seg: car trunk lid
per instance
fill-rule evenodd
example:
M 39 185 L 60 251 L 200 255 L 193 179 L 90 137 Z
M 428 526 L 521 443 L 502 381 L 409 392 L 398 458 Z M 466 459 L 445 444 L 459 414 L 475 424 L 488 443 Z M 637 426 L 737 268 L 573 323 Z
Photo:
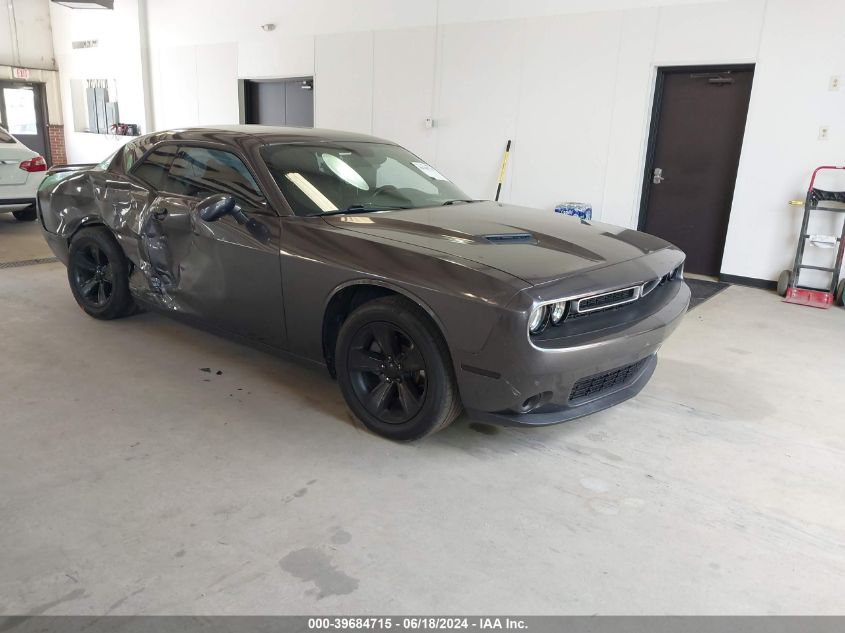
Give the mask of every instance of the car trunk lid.
M 0 146 L 0 186 L 17 185 L 24 184 L 27 180 L 29 173 L 19 167 L 21 162 L 32 158 L 35 154 L 28 155 L 17 146 L 6 147 Z

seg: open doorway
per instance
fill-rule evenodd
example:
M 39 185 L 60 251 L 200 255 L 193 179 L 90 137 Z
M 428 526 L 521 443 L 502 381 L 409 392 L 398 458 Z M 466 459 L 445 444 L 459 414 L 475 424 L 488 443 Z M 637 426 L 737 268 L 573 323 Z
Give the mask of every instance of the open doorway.
M 303 127 L 314 127 L 314 82 L 311 76 L 291 79 L 275 80 L 244 80 L 242 85 L 243 105 L 243 123 Z
M 753 64 L 705 67 L 665 67 L 658 70 L 641 201 L 639 228 L 672 242 L 687 254 L 685 269 L 692 273 L 717 276 L 720 271 L 749 102 L 754 70 Z
M 27 147 L 37 152 L 50 163 L 50 155 L 45 123 L 46 117 L 44 106 L 44 85 L 39 83 L 0 81 L 0 125 Z

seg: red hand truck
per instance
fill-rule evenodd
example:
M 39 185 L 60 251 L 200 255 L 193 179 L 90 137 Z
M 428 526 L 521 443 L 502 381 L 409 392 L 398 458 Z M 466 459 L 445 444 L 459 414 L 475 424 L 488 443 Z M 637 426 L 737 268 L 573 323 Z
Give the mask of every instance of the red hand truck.
M 806 199 L 803 203 L 804 207 L 803 219 L 793 268 L 785 270 L 779 276 L 777 290 L 786 302 L 826 309 L 835 303 L 843 306 L 843 294 L 845 294 L 845 279 L 840 280 L 840 270 L 845 249 L 845 220 L 839 237 L 831 238 L 836 247 L 835 263 L 832 268 L 820 266 L 804 264 L 803 259 L 806 242 L 815 237 L 808 233 L 809 220 L 812 211 L 821 211 L 845 214 L 845 207 L 820 206 L 820 203 L 829 202 L 845 204 L 845 191 L 827 191 L 813 187 L 817 174 L 823 170 L 845 170 L 845 166 L 820 166 L 813 171 Z M 811 288 L 798 285 L 800 271 L 810 269 L 832 274 L 829 288 Z M 802 201 L 791 201 L 790 204 L 801 205 Z

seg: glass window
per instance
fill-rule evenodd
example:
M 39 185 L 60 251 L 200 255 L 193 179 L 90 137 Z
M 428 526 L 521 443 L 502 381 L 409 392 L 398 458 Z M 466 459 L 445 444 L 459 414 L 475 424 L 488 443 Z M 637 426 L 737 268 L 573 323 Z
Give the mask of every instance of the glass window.
M 388 156 L 376 172 L 376 186 L 382 186 L 392 184 L 397 187 L 402 188 L 413 188 L 429 194 L 436 195 L 438 190 L 435 184 L 426 176 L 418 170 L 411 170 L 394 158 Z
M 128 172 L 143 153 L 144 149 L 140 143 L 136 142 L 128 142 L 123 147 L 122 157 L 124 170 Z
M 348 143 L 278 144 L 263 146 L 261 154 L 278 186 L 297 215 L 313 215 L 326 212 L 350 210 L 358 211 L 439 206 L 454 200 L 467 200 L 467 195 L 432 167 L 400 146 L 382 143 L 349 142 Z
M 133 175 L 149 185 L 155 190 L 171 193 L 180 193 L 178 183 L 169 182 L 168 170 L 178 151 L 177 145 L 162 145 L 150 153 L 136 168 Z
M 233 195 L 241 206 L 257 207 L 261 205 L 263 197 L 252 175 L 244 164 L 235 154 L 226 151 L 201 147 L 183 146 L 170 167 L 170 178 L 179 183 L 180 194 L 200 198 L 222 193 Z
M 3 88 L 3 97 L 5 101 L 8 129 L 11 134 L 38 134 L 34 91 L 31 87 L 19 88 Z
M 123 145 L 123 170 L 128 173 L 132 167 L 153 145 L 166 139 L 170 135 L 164 132 L 149 135 L 130 141 Z

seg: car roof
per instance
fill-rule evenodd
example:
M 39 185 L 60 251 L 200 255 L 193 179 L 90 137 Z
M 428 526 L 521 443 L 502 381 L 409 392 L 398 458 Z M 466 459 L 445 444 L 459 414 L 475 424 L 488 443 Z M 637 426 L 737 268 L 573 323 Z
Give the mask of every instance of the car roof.
M 168 130 L 166 133 L 172 138 L 180 140 L 208 140 L 223 137 L 230 141 L 237 137 L 250 137 L 266 144 L 292 142 L 362 142 L 395 144 L 393 142 L 368 135 L 337 130 L 314 128 L 271 126 L 248 124 L 240 125 L 222 125 L 193 127 Z

